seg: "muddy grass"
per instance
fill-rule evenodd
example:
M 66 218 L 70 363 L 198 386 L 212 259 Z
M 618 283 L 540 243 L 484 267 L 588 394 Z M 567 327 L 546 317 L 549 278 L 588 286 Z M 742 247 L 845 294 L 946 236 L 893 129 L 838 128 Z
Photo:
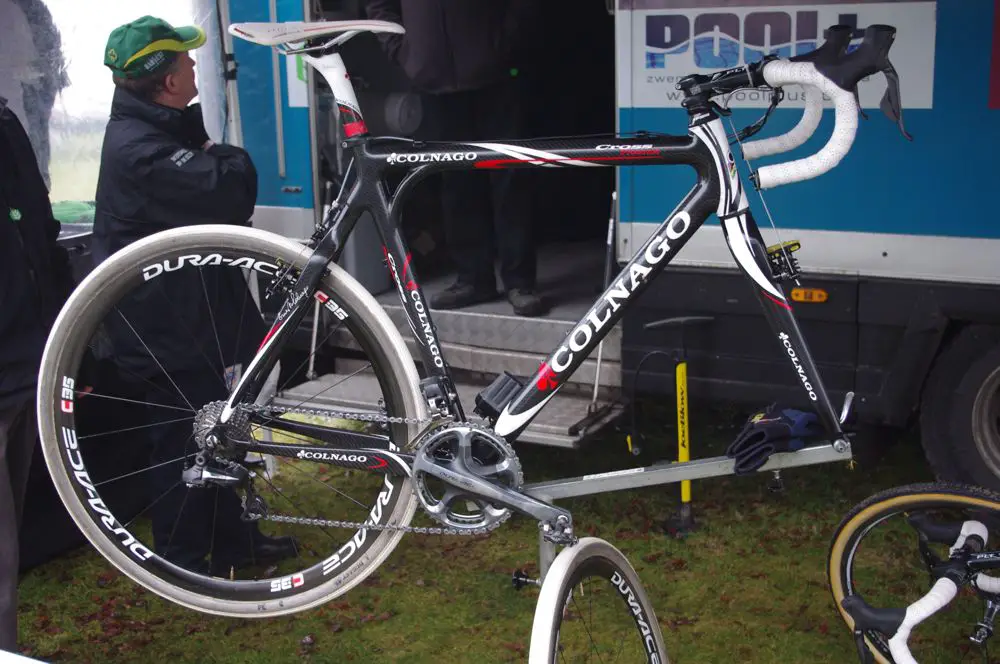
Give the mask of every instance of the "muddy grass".
M 515 568 L 537 573 L 537 526 L 528 519 L 515 517 L 487 538 L 408 535 L 380 570 L 347 596 L 295 616 L 268 620 L 236 620 L 198 614 L 169 603 L 137 587 L 86 547 L 28 573 L 21 582 L 20 638 L 24 654 L 46 661 L 87 662 L 283 662 L 287 661 L 500 662 L 525 661 L 537 589 L 513 590 L 510 579 Z M 673 662 L 856 662 L 852 639 L 834 609 L 825 578 L 825 560 L 832 531 L 849 507 L 881 488 L 930 478 L 916 439 L 903 440 L 875 466 L 849 468 L 847 463 L 786 471 L 784 494 L 769 493 L 766 476 L 707 480 L 694 483 L 694 509 L 701 528 L 683 540 L 665 536 L 660 524 L 677 506 L 678 487 L 655 487 L 563 501 L 573 512 L 578 531 L 603 537 L 622 549 L 636 567 L 653 600 Z M 524 446 L 519 450 L 527 482 L 627 467 L 637 462 L 627 454 L 623 434 L 609 434 L 582 453 Z M 693 412 L 692 447 L 695 458 L 720 453 L 735 430 L 724 417 L 720 426 L 706 426 L 712 412 Z M 646 430 L 661 432 L 644 441 L 646 461 L 670 454 L 670 428 L 652 423 Z M 959 661 L 955 649 L 966 637 L 955 634 L 947 661 Z

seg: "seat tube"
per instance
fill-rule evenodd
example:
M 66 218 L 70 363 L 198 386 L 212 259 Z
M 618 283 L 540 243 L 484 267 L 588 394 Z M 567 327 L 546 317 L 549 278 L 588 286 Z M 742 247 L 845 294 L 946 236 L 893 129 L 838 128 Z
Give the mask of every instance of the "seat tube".
M 318 57 L 302 54 L 303 58 L 312 64 L 329 85 L 334 97 L 344 137 L 349 138 L 364 137 L 369 134 L 352 84 L 345 64 L 339 52 L 335 51 Z

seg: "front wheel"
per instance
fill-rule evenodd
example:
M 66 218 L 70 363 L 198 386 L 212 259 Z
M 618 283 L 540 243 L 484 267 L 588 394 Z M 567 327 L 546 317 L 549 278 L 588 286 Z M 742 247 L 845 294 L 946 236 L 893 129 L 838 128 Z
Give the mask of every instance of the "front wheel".
M 552 563 L 544 579 L 534 615 L 529 652 L 529 664 L 552 664 L 556 662 L 646 662 L 650 664 L 660 664 L 669 662 L 662 634 L 653 607 L 637 574 L 625 556 L 611 544 L 599 538 L 588 537 L 562 550 Z
M 250 526 L 238 516 L 251 497 L 245 485 L 200 487 L 184 482 L 182 472 L 200 452 L 193 439 L 211 408 L 227 398 L 234 378 L 272 337 L 263 312 L 286 301 L 284 290 L 271 288 L 278 280 L 295 280 L 312 253 L 307 247 L 268 232 L 240 227 L 205 225 L 167 231 L 139 240 L 111 256 L 88 275 L 65 304 L 50 333 L 41 365 L 37 401 L 39 428 L 44 457 L 58 494 L 74 521 L 98 552 L 128 577 L 162 597 L 193 610 L 232 617 L 270 617 L 308 609 L 349 591 L 379 566 L 397 545 L 418 504 L 410 478 L 330 467 L 301 455 L 273 456 L 254 464 L 257 488 L 271 512 Z M 351 367 L 346 377 L 364 384 L 395 424 L 383 425 L 389 450 L 403 448 L 417 433 L 417 422 L 426 419 L 415 366 L 395 327 L 370 295 L 337 265 L 330 265 L 310 298 L 334 313 L 330 325 L 339 340 L 350 335 Z M 282 440 L 281 414 L 245 422 L 238 451 L 252 448 L 254 442 L 315 444 L 306 436 Z M 353 423 L 324 416 L 322 403 L 310 401 L 312 423 L 350 430 Z M 274 394 L 260 393 L 245 409 L 270 414 Z M 331 520 L 397 528 L 330 527 Z M 102 370 L 86 372 L 84 357 L 98 357 Z M 251 463 L 230 450 L 221 463 Z M 354 383 L 334 388 L 351 395 Z M 267 519 L 278 514 L 298 519 Z M 268 552 L 276 561 L 261 559 Z

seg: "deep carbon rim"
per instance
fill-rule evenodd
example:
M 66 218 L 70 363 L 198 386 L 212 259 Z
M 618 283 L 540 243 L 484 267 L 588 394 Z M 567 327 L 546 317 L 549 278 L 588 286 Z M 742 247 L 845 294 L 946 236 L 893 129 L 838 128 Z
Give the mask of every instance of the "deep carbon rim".
M 641 641 L 644 655 L 643 661 L 653 664 L 666 664 L 669 660 L 655 613 L 639 577 L 623 554 L 607 542 L 598 538 L 588 537 L 561 552 L 550 567 L 542 586 L 532 627 L 531 647 L 529 656 L 531 664 L 552 664 L 566 660 L 560 652 L 564 611 L 571 593 L 578 592 L 577 586 L 587 578 L 601 579 L 613 588 L 615 613 L 624 612 L 630 616 L 628 634 L 624 639 Z M 599 655 L 597 661 L 608 661 Z M 586 629 L 589 637 L 592 630 Z
M 959 508 L 1000 511 L 1000 496 L 979 488 L 965 488 L 959 485 L 932 482 L 890 489 L 876 494 L 856 507 L 850 515 L 845 518 L 833 537 L 828 558 L 828 571 L 830 587 L 836 609 L 849 628 L 853 630 L 853 622 L 840 603 L 843 598 L 854 594 L 853 564 L 860 542 L 877 526 L 890 518 L 911 511 L 925 509 Z M 877 632 L 870 631 L 865 633 L 865 640 L 870 651 L 878 664 L 891 664 L 893 660 L 888 647 L 888 639 Z
M 242 229 L 234 249 L 219 249 L 219 245 L 232 243 L 234 230 L 186 229 L 183 235 L 169 232 L 156 245 L 145 241 L 122 257 L 109 259 L 83 281 L 55 324 L 46 351 L 39 388 L 39 416 L 46 459 L 60 494 L 77 524 L 100 553 L 136 581 L 171 600 L 196 609 L 227 614 L 273 615 L 313 604 L 359 582 L 398 540 L 401 533 L 377 531 L 344 531 L 346 543 L 325 560 L 300 571 L 295 586 L 275 593 L 270 580 L 230 581 L 191 573 L 151 553 L 111 516 L 88 477 L 86 466 L 76 446 L 76 427 L 73 412 L 73 382 L 85 346 L 97 324 L 130 287 L 141 280 L 142 266 L 198 252 L 247 257 L 274 262 L 267 241 L 257 242 L 256 233 Z M 385 367 L 392 367 L 374 335 L 374 327 L 367 322 L 352 293 L 333 293 L 336 280 L 327 277 L 322 288 L 349 314 L 350 330 L 372 359 L 390 413 L 416 415 L 414 400 L 405 398 L 396 381 L 383 375 Z M 390 520 L 405 523 L 412 517 L 415 502 L 409 482 L 386 476 L 373 516 L 380 524 Z M 406 429 L 397 425 L 393 432 L 396 441 L 406 438 Z

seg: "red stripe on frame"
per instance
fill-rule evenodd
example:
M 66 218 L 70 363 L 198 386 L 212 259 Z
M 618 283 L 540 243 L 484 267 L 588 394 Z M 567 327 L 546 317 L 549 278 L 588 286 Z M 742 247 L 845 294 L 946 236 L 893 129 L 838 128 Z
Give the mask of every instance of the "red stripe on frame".
M 995 0 L 994 5 L 994 14 L 989 85 L 988 109 L 1000 109 L 1000 0 Z
M 792 310 L 791 306 L 785 302 L 777 299 L 765 291 L 762 291 L 765 296 L 772 301 L 780 306 L 781 306 L 790 311 Z
M 360 134 L 367 133 L 367 129 L 365 123 L 362 121 L 355 121 L 357 122 L 346 123 L 344 126 L 346 136 L 351 137 Z
M 552 163 L 557 163 L 564 162 L 569 160 L 591 162 L 608 161 L 639 161 L 660 159 L 660 155 L 640 156 L 623 155 L 619 156 L 575 158 L 573 157 L 565 157 L 557 159 L 534 158 L 530 159 L 498 159 L 475 162 L 475 168 L 501 168 L 506 164 L 531 163 L 529 164 Z

